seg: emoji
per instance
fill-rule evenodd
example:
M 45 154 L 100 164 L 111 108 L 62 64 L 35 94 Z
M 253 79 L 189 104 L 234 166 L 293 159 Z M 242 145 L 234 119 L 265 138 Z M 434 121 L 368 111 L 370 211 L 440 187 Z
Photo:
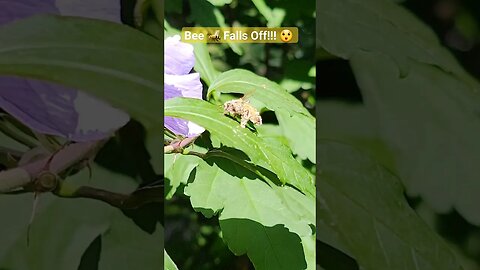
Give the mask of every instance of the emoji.
M 293 37 L 293 35 L 291 31 L 289 30 L 283 30 L 281 33 L 281 40 L 285 42 L 289 42 Z

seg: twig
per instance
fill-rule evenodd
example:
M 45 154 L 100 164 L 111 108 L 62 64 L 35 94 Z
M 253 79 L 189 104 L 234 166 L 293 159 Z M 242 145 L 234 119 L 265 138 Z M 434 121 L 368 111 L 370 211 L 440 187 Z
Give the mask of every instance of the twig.
M 68 198 L 88 198 L 102 201 L 120 209 L 134 209 L 146 204 L 156 202 L 163 202 L 164 196 L 164 189 L 163 184 L 158 184 L 154 186 L 143 187 L 130 194 L 122 194 L 108 191 L 87 186 L 83 186 L 76 188 L 71 187 L 66 183 L 60 180 L 58 175 L 65 172 L 73 166 L 78 166 L 82 161 L 93 158 L 101 147 L 106 141 L 96 141 L 94 142 L 75 143 L 66 146 L 55 154 L 19 167 L 0 172 L 0 193 L 5 193 L 12 194 L 22 192 L 51 192 L 59 197 Z M 21 187 L 22 191 L 12 191 Z
M 199 136 L 194 136 L 196 137 L 188 137 L 180 141 L 175 141 L 171 143 L 171 144 L 164 147 L 164 153 L 166 154 L 173 153 L 177 153 L 182 152 L 184 148 L 193 143 L 198 137 Z
M 0 193 L 4 193 L 27 185 L 39 177 L 44 171 L 47 166 L 50 173 L 58 175 L 71 167 L 78 164 L 82 161 L 92 158 L 106 141 L 101 141 L 74 143 L 66 146 L 57 152 L 53 157 L 49 156 L 42 159 L 15 168 L 0 172 Z
M 110 205 L 120 209 L 133 209 L 141 207 L 143 205 L 156 202 L 163 202 L 164 196 L 164 190 L 163 186 L 157 186 L 153 187 L 141 188 L 130 194 L 121 194 L 108 191 L 87 186 L 82 186 L 71 192 L 62 191 L 62 186 L 59 191 L 54 191 L 54 194 L 60 197 L 67 198 L 88 198 L 102 201 Z

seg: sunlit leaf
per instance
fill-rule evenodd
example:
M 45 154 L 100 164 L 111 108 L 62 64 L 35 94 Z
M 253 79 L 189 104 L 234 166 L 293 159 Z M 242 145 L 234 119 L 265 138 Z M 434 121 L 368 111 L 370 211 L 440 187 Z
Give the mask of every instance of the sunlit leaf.
M 312 230 L 309 226 L 313 221 L 313 215 L 314 203 L 312 199 L 288 187 L 272 187 L 259 179 L 257 175 L 230 160 L 214 157 L 201 162 L 197 169 L 195 180 L 185 188 L 186 194 L 190 196 L 192 206 L 209 217 L 218 212 L 223 237 L 229 247 L 236 255 L 247 254 L 254 264 L 256 269 L 262 270 L 269 269 L 307 269 L 304 247 L 313 247 L 314 239 Z M 314 262 L 310 260 L 308 269 L 314 269 Z M 308 253 L 313 252 L 311 248 Z
M 314 183 L 313 176 L 294 159 L 291 155 L 288 148 L 282 145 L 269 143 L 265 143 L 263 139 L 257 136 L 246 128 L 241 128 L 239 123 L 228 117 L 223 114 L 223 108 L 214 105 L 202 100 L 186 98 L 176 98 L 165 101 L 165 115 L 175 117 L 183 118 L 194 122 L 204 127 L 221 140 L 224 145 L 238 149 L 244 152 L 252 162 L 276 174 L 282 183 L 288 183 L 296 187 L 307 194 L 314 196 Z
M 212 92 L 231 93 L 240 93 L 249 95 L 249 99 L 260 101 L 269 109 L 279 113 L 278 120 L 285 132 L 284 134 L 288 139 L 294 153 L 305 159 L 307 158 L 315 163 L 315 119 L 302 104 L 302 103 L 284 89 L 274 82 L 246 70 L 236 69 L 222 73 L 210 86 L 208 92 L 209 96 Z M 302 130 L 301 134 L 297 133 L 298 129 L 293 130 L 291 124 L 293 123 Z

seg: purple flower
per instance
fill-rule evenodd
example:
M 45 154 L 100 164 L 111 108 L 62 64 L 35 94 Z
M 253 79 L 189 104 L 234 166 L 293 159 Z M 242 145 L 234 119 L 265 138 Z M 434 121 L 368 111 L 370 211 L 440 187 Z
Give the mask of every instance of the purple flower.
M 103 102 L 80 91 L 54 84 L 41 81 L 7 76 L 0 76 L 0 107 L 11 115 L 36 132 L 64 137 L 74 141 L 86 141 L 102 139 L 108 136 L 114 131 L 127 123 L 130 118 L 127 114 L 114 108 Z M 87 1 L 71 0 L 0 0 L 0 25 L 16 20 L 39 14 L 52 14 L 75 15 L 87 17 L 102 18 L 102 12 L 108 15 L 104 18 L 120 22 L 120 8 L 118 0 Z M 93 11 L 91 16 L 88 10 Z
M 192 45 L 187 43 L 180 42 L 180 36 L 177 35 L 166 39 L 164 42 L 165 75 L 164 96 L 165 100 L 177 97 L 185 97 L 202 99 L 202 85 L 200 81 L 200 77 L 198 73 L 190 73 L 195 63 L 195 59 Z M 164 126 L 176 134 L 188 137 L 193 137 L 198 135 L 205 131 L 204 128 L 192 122 L 186 120 L 170 117 L 164 117 Z

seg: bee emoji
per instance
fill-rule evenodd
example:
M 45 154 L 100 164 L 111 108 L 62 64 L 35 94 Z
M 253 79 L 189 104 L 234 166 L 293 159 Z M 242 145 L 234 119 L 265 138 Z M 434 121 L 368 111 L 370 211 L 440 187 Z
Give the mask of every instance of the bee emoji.
M 235 117 L 240 116 L 241 120 L 240 127 L 245 128 L 249 120 L 256 125 L 262 125 L 262 119 L 259 112 L 251 105 L 247 99 L 246 94 L 242 98 L 229 101 L 224 103 L 224 114 L 229 115 Z
M 216 42 L 219 42 L 220 41 L 219 30 L 217 30 L 214 34 L 210 34 L 209 32 L 208 39 L 208 40 Z

